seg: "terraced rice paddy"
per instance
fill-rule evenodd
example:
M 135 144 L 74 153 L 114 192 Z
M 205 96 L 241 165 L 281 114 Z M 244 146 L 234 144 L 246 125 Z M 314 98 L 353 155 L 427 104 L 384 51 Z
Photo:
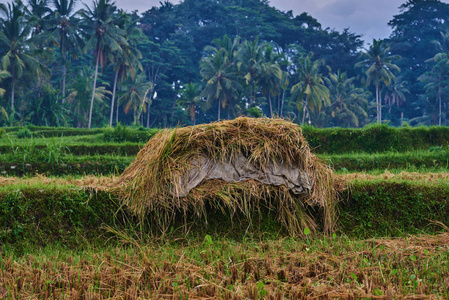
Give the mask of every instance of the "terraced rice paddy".
M 116 192 L 120 169 L 111 165 L 111 172 L 101 168 L 87 176 L 82 166 L 72 173 L 58 171 L 61 164 L 71 165 L 70 160 L 80 159 L 77 163 L 102 164 L 102 156 L 79 156 L 64 148 L 78 138 L 74 135 L 60 139 L 59 150 L 35 138 L 36 148 L 28 147 L 29 140 L 19 140 L 23 147 L 15 152 L 2 152 L 2 164 L 9 164 L 0 178 L 0 299 L 245 299 L 449 299 L 449 202 L 449 170 L 444 161 L 449 159 L 447 144 L 431 145 L 432 149 L 406 149 L 394 152 L 321 154 L 323 158 L 354 166 L 361 161 L 373 160 L 373 168 L 339 168 L 335 180 L 336 187 L 340 192 L 338 229 L 332 234 L 309 233 L 306 229 L 301 237 L 290 237 L 272 215 L 255 217 L 253 226 L 235 220 L 230 223 L 211 212 L 210 223 L 184 227 L 175 225 L 163 234 L 152 234 L 147 230 L 149 223 L 142 224 L 119 207 Z M 27 168 L 26 164 L 37 164 L 47 157 L 49 167 L 40 175 L 33 172 L 18 173 L 10 172 L 13 164 Z M 101 133 L 94 132 L 95 140 L 89 135 L 78 136 L 88 149 L 95 149 L 96 144 L 112 152 L 113 145 L 102 146 Z M 131 162 L 135 153 L 114 156 L 125 166 Z M 0 147 L 8 147 L 4 136 L 0 141 Z M 126 143 L 115 142 L 123 150 Z M 48 159 L 51 149 L 56 156 Z M 15 142 L 13 134 L 8 137 Z

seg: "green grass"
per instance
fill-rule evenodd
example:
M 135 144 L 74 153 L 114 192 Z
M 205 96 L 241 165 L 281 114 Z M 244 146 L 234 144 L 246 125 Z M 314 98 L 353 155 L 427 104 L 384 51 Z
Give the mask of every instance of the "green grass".
M 437 147 L 447 147 L 449 144 L 449 127 L 438 127 L 434 126 L 428 127 L 409 127 L 397 128 L 384 125 L 371 125 L 363 128 L 316 128 L 307 126 L 303 128 L 303 133 L 310 146 L 318 153 L 325 154 L 339 154 L 356 152 L 376 153 L 389 151 L 404 152 L 416 150 L 426 150 Z
M 134 159 L 134 157 L 105 155 L 81 156 L 68 155 L 58 152 L 42 152 L 36 154 L 32 152 L 23 152 L 14 156 L 9 154 L 5 155 L 0 155 L 0 176 L 24 176 L 38 174 L 57 176 L 70 175 L 119 175 Z
M 449 169 L 449 148 L 435 151 L 426 150 L 406 152 L 389 152 L 369 154 L 370 153 L 356 153 L 333 155 L 317 155 L 331 165 L 336 171 L 351 171 L 355 172 L 375 170 L 396 169 L 402 170 L 429 169 Z

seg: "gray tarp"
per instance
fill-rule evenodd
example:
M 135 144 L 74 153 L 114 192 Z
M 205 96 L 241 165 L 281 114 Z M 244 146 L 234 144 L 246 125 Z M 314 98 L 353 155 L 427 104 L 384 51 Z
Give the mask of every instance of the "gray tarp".
M 229 182 L 240 182 L 252 179 L 264 184 L 278 186 L 284 185 L 295 194 L 300 195 L 308 195 L 312 189 L 309 177 L 305 172 L 294 166 L 290 166 L 283 163 L 268 163 L 262 168 L 256 166 L 246 158 L 243 154 L 239 153 L 230 159 L 224 162 L 220 161 L 215 161 L 205 156 L 201 156 L 191 161 L 191 168 L 187 176 L 183 178 L 179 177 L 172 191 L 173 196 L 184 197 L 204 180 L 219 179 Z

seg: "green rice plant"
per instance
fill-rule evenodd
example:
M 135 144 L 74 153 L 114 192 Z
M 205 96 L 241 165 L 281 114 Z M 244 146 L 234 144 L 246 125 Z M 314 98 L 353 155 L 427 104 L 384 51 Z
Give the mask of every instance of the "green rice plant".
M 126 142 L 145 143 L 159 130 L 155 129 L 147 129 L 143 127 L 140 127 L 136 129 L 125 126 L 119 124 L 114 128 L 106 128 L 104 132 L 103 137 L 104 141 L 111 142 Z
M 25 127 L 18 131 L 17 135 L 16 133 L 17 138 L 22 139 L 27 138 L 31 138 L 33 137 L 33 133 L 31 131 L 28 127 Z
M 68 151 L 69 153 L 69 149 L 67 146 L 63 145 L 63 140 L 61 136 L 57 142 L 55 138 L 51 139 L 49 143 L 47 143 L 45 148 L 41 150 L 41 156 L 45 157 L 46 162 L 54 165 L 60 163 L 67 154 Z
M 119 175 L 133 161 L 133 157 L 128 157 L 108 155 L 78 156 L 71 154 L 66 154 L 60 151 L 61 157 L 49 156 L 46 151 L 39 151 L 38 155 L 26 157 L 25 164 L 22 156 L 17 155 L 15 158 L 9 154 L 0 155 L 0 172 L 9 176 L 16 176 L 33 175 L 37 173 L 49 176 L 78 175 L 86 175 L 90 174 L 101 175 Z M 22 152 L 16 152 L 22 154 Z
M 405 152 L 393 152 L 375 153 L 371 154 L 367 153 L 354 153 L 330 155 L 319 155 L 320 158 L 326 161 L 337 171 L 366 171 L 380 169 L 400 169 L 404 170 L 417 169 L 425 169 L 434 168 L 449 169 L 449 152 L 442 149 L 439 151 L 435 151 L 425 150 Z

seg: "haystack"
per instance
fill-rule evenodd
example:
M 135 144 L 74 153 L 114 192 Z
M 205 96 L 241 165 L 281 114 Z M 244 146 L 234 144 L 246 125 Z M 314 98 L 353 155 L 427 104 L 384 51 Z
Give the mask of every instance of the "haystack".
M 226 214 L 243 216 L 251 221 L 255 213 L 260 213 L 262 209 L 268 209 L 276 213 L 276 218 L 293 235 L 301 235 L 306 227 L 313 231 L 317 230 L 319 223 L 323 224 L 323 230 L 328 232 L 333 230 L 335 215 L 335 200 L 332 170 L 320 162 L 312 153 L 298 125 L 281 119 L 255 119 L 242 117 L 234 120 L 190 127 L 163 130 L 152 138 L 138 154 L 135 160 L 123 173 L 120 180 L 123 204 L 140 217 L 151 215 L 161 230 L 165 230 L 180 215 L 185 217 L 194 215 L 207 221 L 207 208 L 219 209 Z

